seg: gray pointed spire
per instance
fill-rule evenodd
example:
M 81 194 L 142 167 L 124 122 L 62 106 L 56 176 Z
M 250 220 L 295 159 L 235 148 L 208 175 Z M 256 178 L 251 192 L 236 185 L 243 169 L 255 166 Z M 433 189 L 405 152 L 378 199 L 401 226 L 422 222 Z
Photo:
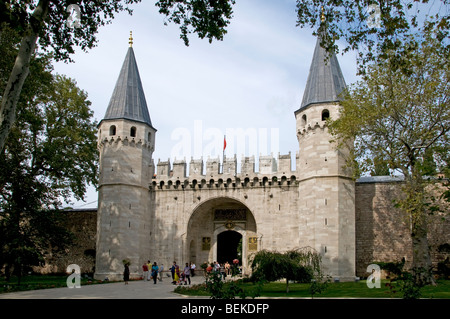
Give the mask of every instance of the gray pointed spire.
M 106 112 L 104 119 L 126 119 L 145 123 L 152 127 L 152 125 L 139 73 L 133 49 L 130 44 L 115 87 Z
M 341 99 L 339 95 L 346 87 L 345 81 L 336 56 L 334 53 L 326 60 L 328 54 L 325 49 L 320 46 L 320 36 L 317 41 L 306 85 L 300 110 L 305 108 L 312 104 L 323 103 L 337 102 Z

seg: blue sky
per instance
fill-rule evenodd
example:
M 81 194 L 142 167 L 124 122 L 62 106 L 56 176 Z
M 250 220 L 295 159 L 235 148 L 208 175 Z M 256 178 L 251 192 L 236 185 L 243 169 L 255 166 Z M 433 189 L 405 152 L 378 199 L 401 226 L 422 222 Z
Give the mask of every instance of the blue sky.
M 195 33 L 190 36 L 190 46 L 186 47 L 180 38 L 178 26 L 171 24 L 164 26 L 164 16 L 160 15 L 153 1 L 146 0 L 133 6 L 134 12 L 132 16 L 124 12 L 116 16 L 112 23 L 100 29 L 97 47 L 85 53 L 80 50 L 73 54 L 74 64 L 57 63 L 54 71 L 76 79 L 79 87 L 87 92 L 97 122 L 103 118 L 128 48 L 129 31 L 133 31 L 134 42 L 133 46 L 153 126 L 157 129 L 154 161 L 186 157 L 187 162 L 193 158 L 221 157 L 223 136 L 227 132 L 240 130 L 257 133 L 257 147 L 251 143 L 244 150 L 227 137 L 226 157 L 237 153 L 238 162 L 242 155 L 266 155 L 272 152 L 284 154 L 291 152 L 293 159 L 298 149 L 295 128 L 294 111 L 299 108 L 308 74 L 316 39 L 312 34 L 313 30 L 296 27 L 295 0 L 256 0 L 238 1 L 234 8 L 234 16 L 223 41 L 200 40 Z M 354 51 L 338 57 L 347 85 L 356 81 L 356 55 Z M 95 190 L 91 186 L 84 202 L 73 203 L 75 207 L 95 207 L 97 198 Z

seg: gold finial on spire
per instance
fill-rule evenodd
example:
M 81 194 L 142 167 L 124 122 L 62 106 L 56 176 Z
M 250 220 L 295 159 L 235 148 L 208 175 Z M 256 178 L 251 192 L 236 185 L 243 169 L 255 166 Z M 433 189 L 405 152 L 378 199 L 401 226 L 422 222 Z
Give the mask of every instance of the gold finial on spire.
M 322 23 L 325 22 L 325 17 L 324 8 L 322 5 L 321 9 L 322 13 L 321 14 L 321 19 Z
M 133 43 L 132 31 L 130 31 L 129 43 L 129 47 L 132 47 Z

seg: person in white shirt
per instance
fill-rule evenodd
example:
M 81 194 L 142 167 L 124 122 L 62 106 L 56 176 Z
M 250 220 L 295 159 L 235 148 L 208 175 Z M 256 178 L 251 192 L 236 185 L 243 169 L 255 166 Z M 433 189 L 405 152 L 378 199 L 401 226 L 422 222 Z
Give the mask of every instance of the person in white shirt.
M 192 261 L 190 266 L 191 270 L 191 276 L 194 277 L 195 275 L 195 270 L 196 266 L 194 262 L 193 264 Z

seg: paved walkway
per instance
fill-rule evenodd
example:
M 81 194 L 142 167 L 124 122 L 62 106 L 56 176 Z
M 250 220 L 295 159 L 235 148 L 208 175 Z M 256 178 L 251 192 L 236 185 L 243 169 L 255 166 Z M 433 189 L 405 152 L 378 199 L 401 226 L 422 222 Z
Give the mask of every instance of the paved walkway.
M 81 288 L 57 288 L 34 290 L 30 291 L 16 292 L 0 294 L 0 299 L 186 299 L 187 297 L 173 292 L 175 286 L 171 284 L 171 278 L 164 277 L 162 282 L 158 281 L 156 285 L 151 281 L 131 281 L 126 286 L 123 282 L 115 283 L 88 285 L 82 285 Z M 194 276 L 191 280 L 191 284 L 196 284 L 204 282 L 204 276 Z M 188 297 L 190 298 L 199 298 L 201 297 Z

